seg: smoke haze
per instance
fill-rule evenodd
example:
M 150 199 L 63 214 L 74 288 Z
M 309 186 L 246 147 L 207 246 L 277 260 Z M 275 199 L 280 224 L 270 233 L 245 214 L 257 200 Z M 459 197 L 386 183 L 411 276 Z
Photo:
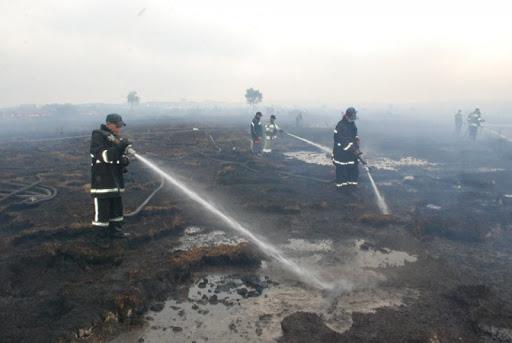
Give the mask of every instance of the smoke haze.
M 0 48 L 2 78 L 0 82 L 0 107 L 28 104 L 69 103 L 124 103 L 128 92 L 136 89 L 143 102 L 153 101 L 208 100 L 243 103 L 245 90 L 251 86 L 262 91 L 264 104 L 319 104 L 336 105 L 374 102 L 381 103 L 452 102 L 472 109 L 485 101 L 505 101 L 512 92 L 512 46 L 509 42 L 512 30 L 505 1 L 478 2 L 474 1 L 433 1 L 419 6 L 406 1 L 365 1 L 357 3 L 322 1 L 309 5 L 288 1 L 274 2 L 263 0 L 251 7 L 229 0 L 210 2 L 204 0 L 188 1 L 73 1 L 51 0 L 43 2 L 28 0 L 8 3 L 0 14 L 0 29 L 3 33 Z

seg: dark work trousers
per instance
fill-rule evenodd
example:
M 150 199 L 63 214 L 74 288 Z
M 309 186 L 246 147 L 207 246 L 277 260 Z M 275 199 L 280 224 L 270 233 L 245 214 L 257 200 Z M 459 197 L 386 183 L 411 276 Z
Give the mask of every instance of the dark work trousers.
M 122 231 L 123 215 L 123 208 L 121 195 L 117 197 L 103 198 L 94 198 L 94 208 L 95 210 L 94 221 L 91 223 L 95 226 L 101 228 L 105 228 L 105 230 L 100 230 L 106 233 L 108 232 L 111 233 L 115 231 Z
M 357 161 L 354 161 L 353 164 L 349 164 L 343 165 L 335 163 L 336 169 L 336 187 L 340 187 L 355 186 L 358 184 L 359 170 Z
M 469 137 L 473 140 L 477 139 L 476 138 L 477 133 L 478 129 L 478 127 L 476 126 L 470 126 L 469 129 Z
M 261 155 L 263 149 L 263 145 L 262 140 L 252 140 L 251 143 L 251 149 L 253 154 Z

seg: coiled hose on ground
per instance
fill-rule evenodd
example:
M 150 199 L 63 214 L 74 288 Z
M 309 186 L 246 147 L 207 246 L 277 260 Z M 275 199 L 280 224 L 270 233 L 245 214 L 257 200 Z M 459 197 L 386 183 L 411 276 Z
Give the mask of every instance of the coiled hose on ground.
M 39 185 L 42 181 L 42 179 L 38 177 L 38 181 L 28 185 L 20 183 L 10 182 L 1 182 L 0 184 L 5 185 L 8 189 L 0 188 L 0 195 L 4 195 L 0 198 L 0 202 L 1 202 L 13 196 L 26 199 L 21 203 L 32 205 L 41 202 L 50 200 L 56 197 L 57 191 L 54 187 L 50 186 L 43 186 Z M 22 187 L 17 189 L 13 190 L 12 191 L 12 187 Z M 29 189 L 34 189 L 30 192 Z

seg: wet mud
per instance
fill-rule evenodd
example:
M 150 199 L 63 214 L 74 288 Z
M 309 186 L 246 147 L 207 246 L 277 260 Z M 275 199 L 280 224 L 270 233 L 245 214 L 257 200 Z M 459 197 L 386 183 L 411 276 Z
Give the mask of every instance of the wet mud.
M 130 127 L 137 152 L 167 170 L 225 212 L 240 221 L 298 264 L 317 270 L 333 287 L 329 289 L 315 289 L 253 246 L 250 240 L 229 228 L 184 195 L 166 184 L 138 214 L 125 218 L 125 230 L 132 233 L 131 239 L 116 241 L 110 250 L 100 250 L 93 243 L 94 232 L 90 224 L 93 210 L 89 189 L 88 138 L 39 141 L 3 140 L 0 145 L 2 182 L 27 185 L 40 180 L 40 188 L 58 191 L 53 199 L 30 204 L 25 197 L 10 197 L 0 202 L 0 342 L 159 342 L 164 341 L 291 342 L 512 342 L 512 181 L 511 156 L 507 149 L 496 149 L 496 139 L 482 136 L 477 145 L 439 133 L 439 137 L 409 135 L 399 138 L 379 134 L 379 128 L 360 129 L 366 158 L 372 167 L 371 173 L 389 208 L 390 215 L 381 214 L 368 178 L 361 168 L 360 185 L 353 194 L 342 194 L 334 188 L 334 169 L 325 153 L 289 136 L 279 137 L 271 154 L 260 156 L 250 154 L 247 128 L 243 125 L 227 129 L 215 126 L 193 130 L 190 123 L 167 125 Z M 126 179 L 127 190 L 123 197 L 126 214 L 134 210 L 160 185 L 160 179 L 139 161 L 131 161 Z M 332 128 L 303 128 L 289 131 L 324 146 L 331 146 Z

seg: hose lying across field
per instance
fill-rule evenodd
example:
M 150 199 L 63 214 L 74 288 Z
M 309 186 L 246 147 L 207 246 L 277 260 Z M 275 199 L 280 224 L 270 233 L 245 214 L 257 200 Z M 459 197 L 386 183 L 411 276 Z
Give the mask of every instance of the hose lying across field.
M 135 215 L 139 213 L 144 207 L 152 198 L 157 192 L 163 188 L 165 182 L 163 177 L 161 177 L 161 182 L 158 188 L 155 189 L 146 199 L 137 209 L 127 214 L 124 214 L 124 217 L 130 217 Z
M 258 173 L 262 171 L 251 168 L 244 164 L 239 162 L 219 159 L 214 158 L 203 153 L 198 151 L 194 151 L 177 158 L 169 159 L 155 156 L 155 158 L 162 160 L 172 161 L 182 159 L 189 156 L 196 154 L 200 155 L 208 159 L 219 163 L 220 164 L 234 164 L 239 165 L 250 171 Z M 324 180 L 311 177 L 304 176 L 291 173 L 279 171 L 272 171 L 278 174 L 288 175 L 294 177 L 312 180 L 319 182 L 326 183 L 331 183 L 335 180 Z
M 25 198 L 21 203 L 28 204 L 35 204 L 44 201 L 50 200 L 56 197 L 57 191 L 54 187 L 48 186 L 43 186 L 39 185 L 42 181 L 38 176 L 38 181 L 31 184 L 26 184 L 11 182 L 0 182 L 1 187 L 0 190 L 0 196 L 1 194 L 0 202 L 1 202 L 13 196 L 20 198 Z M 22 187 L 17 189 L 16 187 Z
M 168 158 L 156 157 L 157 159 L 169 161 L 173 161 L 178 160 L 194 155 L 199 155 L 205 158 L 220 164 L 235 164 L 247 169 L 247 170 L 258 173 L 262 171 L 260 171 L 249 167 L 243 163 L 232 161 L 225 160 L 214 158 L 205 154 L 201 152 L 196 151 L 192 151 L 182 156 L 174 158 Z M 130 217 L 138 214 L 157 192 L 163 188 L 164 184 L 164 180 L 161 176 L 161 183 L 146 199 L 137 209 L 123 216 Z M 318 182 L 327 183 L 331 183 L 336 180 L 324 180 L 311 177 L 304 176 L 291 173 L 279 171 L 275 171 L 276 174 L 286 175 L 299 178 L 313 180 Z M 219 151 L 223 151 L 215 142 L 212 136 L 204 132 L 210 138 L 214 145 Z M 198 131 L 196 130 L 186 130 L 189 131 Z
M 39 185 L 42 181 L 39 177 L 37 181 L 31 184 L 26 184 L 10 182 L 0 182 L 0 202 L 12 197 L 13 196 L 24 199 L 21 203 L 28 204 L 35 204 L 44 201 L 50 200 L 56 197 L 57 191 L 54 187 L 48 186 L 43 186 Z M 156 157 L 162 160 L 178 160 L 195 154 L 220 164 L 233 164 L 238 165 L 250 171 L 258 173 L 262 171 L 248 167 L 246 164 L 240 162 L 218 159 L 197 151 L 192 151 L 182 156 L 171 159 Z M 161 177 L 161 183 L 135 210 L 125 215 L 127 217 L 135 216 L 143 209 L 156 193 L 164 187 L 164 179 Z M 324 183 L 331 183 L 335 180 L 324 180 L 281 171 L 275 171 L 277 174 L 312 180 Z M 205 130 L 193 129 L 191 130 L 179 130 L 173 132 L 183 132 L 200 131 L 210 138 L 214 146 L 218 149 L 218 154 L 223 150 L 218 146 L 209 132 Z M 42 139 L 35 139 L 29 141 L 37 141 L 58 140 L 87 137 L 89 136 L 75 136 L 73 137 L 66 137 Z M 12 187 L 22 187 L 16 189 Z M 7 187 L 4 190 L 3 186 Z

